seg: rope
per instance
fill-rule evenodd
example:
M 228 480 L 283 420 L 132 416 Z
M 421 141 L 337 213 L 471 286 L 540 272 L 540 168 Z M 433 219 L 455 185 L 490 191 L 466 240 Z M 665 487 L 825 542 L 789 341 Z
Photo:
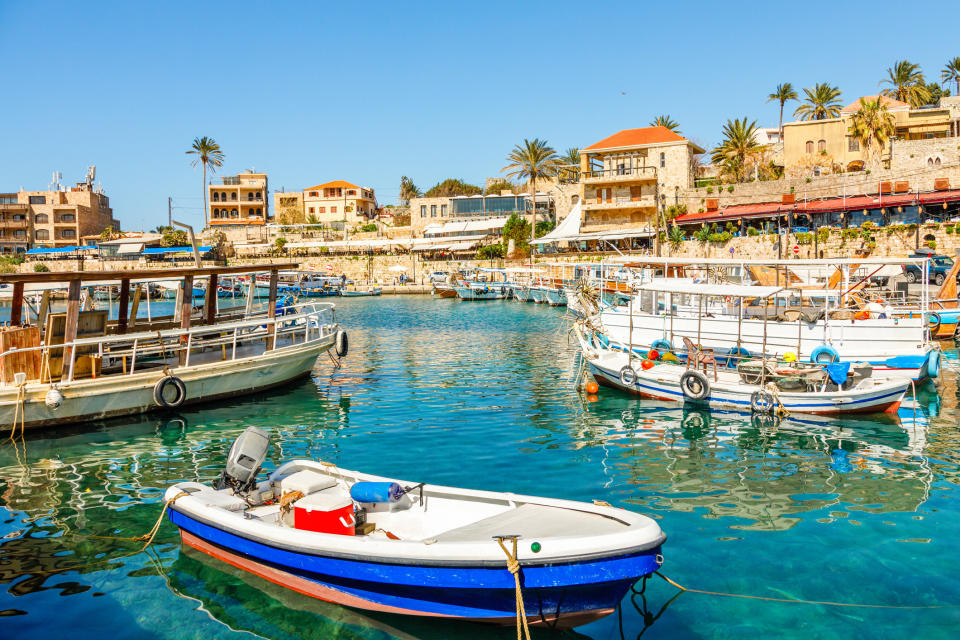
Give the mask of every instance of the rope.
M 771 395 L 777 405 L 776 415 L 779 417 L 784 417 L 789 416 L 789 411 L 786 410 L 779 397 L 779 390 L 775 383 L 769 381 L 765 386 L 765 388 Z
M 682 591 L 707 595 L 787 603 L 800 604 L 810 604 L 841 607 L 858 608 L 891 609 L 907 610 L 912 609 L 938 609 L 949 608 L 945 605 L 894 605 L 851 603 L 845 603 L 830 601 L 823 601 L 779 598 L 742 594 L 738 594 L 692 589 L 683 586 L 658 571 L 653 572 L 671 585 Z
M 517 536 L 497 536 L 496 539 L 507 558 L 507 569 L 514 576 L 515 582 L 516 616 L 517 640 L 530 640 L 530 633 L 527 621 L 520 578 L 520 567 L 517 557 Z M 512 540 L 512 554 L 504 544 L 504 540 L 508 538 Z
M 23 438 L 25 434 L 25 426 L 24 422 L 25 418 L 25 388 L 22 383 L 18 388 L 17 402 L 15 406 L 15 411 L 9 440 L 15 440 L 18 415 L 20 420 L 20 437 Z

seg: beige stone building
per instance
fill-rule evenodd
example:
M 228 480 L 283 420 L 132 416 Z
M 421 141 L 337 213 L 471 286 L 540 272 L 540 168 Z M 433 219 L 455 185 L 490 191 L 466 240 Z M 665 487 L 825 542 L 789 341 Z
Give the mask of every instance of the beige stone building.
M 582 229 L 586 231 L 601 231 L 635 227 L 653 228 L 656 224 L 657 207 L 666 207 L 679 202 L 681 192 L 693 186 L 693 157 L 705 151 L 682 136 L 664 127 L 647 127 L 620 131 L 581 150 L 580 177 L 583 216 Z
M 835 166 L 845 171 L 859 171 L 865 169 L 866 159 L 858 141 L 850 133 L 850 119 L 860 110 L 860 99 L 842 108 L 839 118 L 784 123 L 784 139 L 783 164 L 788 175 L 812 176 L 833 172 Z M 937 105 L 918 108 L 912 108 L 906 103 L 883 96 L 864 96 L 867 101 L 880 100 L 894 118 L 896 128 L 894 146 L 899 141 L 914 141 L 960 136 L 960 97 L 944 97 Z M 890 145 L 881 151 L 879 160 L 886 164 L 890 158 Z
M 250 225 L 262 226 L 269 221 L 268 179 L 266 173 L 245 172 L 234 176 L 223 177 L 220 184 L 208 184 L 208 223 L 211 228 L 238 228 Z
M 51 248 L 74 246 L 80 244 L 82 236 L 97 235 L 108 227 L 119 230 L 121 225 L 113 216 L 108 197 L 98 188 L 94 186 L 92 174 L 88 179 L 68 188 L 59 188 L 43 191 L 20 191 L 16 193 L 0 193 L 0 253 L 22 252 L 37 247 Z
M 337 180 L 307 188 L 300 192 L 286 192 L 274 194 L 275 209 L 279 215 L 301 219 L 307 222 L 341 228 L 345 222 L 348 228 L 353 225 L 365 223 L 376 216 L 378 207 L 374 190 L 341 180 Z

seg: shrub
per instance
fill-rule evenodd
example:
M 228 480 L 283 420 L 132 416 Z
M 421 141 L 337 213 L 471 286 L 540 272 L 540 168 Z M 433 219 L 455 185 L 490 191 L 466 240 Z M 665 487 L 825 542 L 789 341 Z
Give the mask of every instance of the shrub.
M 734 191 L 734 187 L 735 186 L 731 185 L 727 187 L 727 191 L 730 193 L 733 193 Z
M 707 237 L 707 241 L 717 243 L 721 243 L 729 241 L 733 236 L 728 232 L 722 232 L 718 233 L 710 233 Z
M 930 240 L 926 242 L 927 246 L 931 249 L 936 249 L 937 245 L 936 240 Z
M 812 178 L 808 177 L 805 179 L 806 183 L 810 183 L 812 182 Z
M 858 237 L 860 234 L 860 229 L 842 229 L 841 236 L 844 240 Z
M 50 272 L 50 270 L 48 266 L 43 263 L 38 263 L 34 265 L 34 272 Z
M 864 229 L 872 229 L 876 228 L 876 224 L 871 221 L 866 221 L 861 224 L 861 228 Z
M 799 245 L 810 245 L 813 241 L 813 233 L 801 232 L 795 234 L 796 243 Z
M 752 226 L 749 226 L 746 231 L 748 237 L 755 237 L 760 235 L 760 231 Z
M 826 242 L 829 238 L 831 234 L 831 228 L 823 227 L 817 230 L 818 238 L 818 242 L 822 243 Z
M 505 252 L 503 244 L 499 243 L 497 244 L 489 245 L 481 247 L 480 248 L 477 253 L 477 259 L 486 259 L 503 258 Z
M 706 193 L 708 194 L 712 194 L 713 192 L 713 188 L 712 186 L 708 186 L 706 189 Z
M 373 232 L 377 231 L 377 225 L 374 223 L 369 223 L 360 227 L 360 232 Z
M 945 232 L 948 234 L 953 234 L 954 232 L 954 227 L 949 225 L 947 227 L 946 225 Z

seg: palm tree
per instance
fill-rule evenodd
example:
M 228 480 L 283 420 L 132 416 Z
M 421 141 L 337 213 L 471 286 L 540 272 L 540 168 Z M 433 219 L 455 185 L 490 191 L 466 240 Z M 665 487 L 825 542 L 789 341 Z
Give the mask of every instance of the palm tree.
M 399 197 L 401 204 L 409 205 L 410 200 L 414 198 L 420 197 L 422 193 L 419 188 L 415 185 L 411 179 L 406 176 L 402 176 Z
M 572 147 L 567 149 L 560 158 L 560 160 L 563 164 L 570 165 L 575 167 L 579 166 L 580 160 L 580 148 Z
M 507 157 L 510 164 L 503 168 L 500 172 L 507 172 L 507 178 L 517 178 L 531 183 L 532 199 L 531 240 L 535 239 L 536 229 L 536 183 L 538 179 L 544 179 L 554 176 L 561 163 L 555 151 L 546 141 L 536 138 L 532 140 L 524 139 L 524 143 L 516 145 Z
M 794 112 L 795 117 L 799 116 L 801 120 L 820 120 L 838 117 L 840 113 L 840 107 L 839 98 L 842 92 L 836 87 L 832 87 L 827 83 L 816 83 L 812 89 L 808 88 L 803 89 L 806 96 L 803 102 Z
M 952 81 L 956 83 L 956 95 L 960 96 L 960 57 L 955 57 L 947 62 L 941 73 L 941 79 L 944 83 Z
M 659 115 L 650 123 L 650 126 L 662 126 L 676 133 L 680 133 L 679 127 L 679 123 L 674 120 L 668 115 L 664 114 L 665 115 Z
M 864 157 L 868 164 L 873 165 L 887 143 L 895 132 L 895 121 L 893 115 L 888 112 L 887 106 L 878 99 L 872 101 L 861 98 L 859 109 L 851 119 L 850 132 L 853 137 L 860 142 Z
M 887 69 L 888 78 L 880 83 L 891 85 L 880 93 L 884 95 L 906 103 L 913 107 L 918 107 L 927 103 L 929 96 L 929 92 L 926 87 L 924 77 L 920 66 L 905 60 L 894 62 L 893 67 Z
M 740 119 L 728 120 L 722 131 L 724 139 L 712 152 L 711 159 L 714 163 L 723 166 L 736 182 L 742 182 L 744 178 L 744 172 L 747 157 L 754 153 L 762 147 L 755 139 L 757 128 L 756 120 L 748 124 L 746 117 Z
M 783 114 L 785 102 L 789 100 L 798 100 L 798 94 L 793 88 L 791 83 L 777 84 L 776 91 L 768 95 L 768 102 L 773 101 L 778 101 L 780 106 L 779 129 L 781 140 L 783 136 Z
M 186 154 L 195 156 L 190 165 L 195 168 L 199 163 L 202 167 L 203 171 L 203 195 L 205 228 L 208 224 L 207 187 L 207 183 L 206 174 L 208 169 L 214 174 L 216 168 L 222 167 L 224 155 L 218 143 L 212 138 L 206 136 L 194 139 L 191 149 L 186 152 Z

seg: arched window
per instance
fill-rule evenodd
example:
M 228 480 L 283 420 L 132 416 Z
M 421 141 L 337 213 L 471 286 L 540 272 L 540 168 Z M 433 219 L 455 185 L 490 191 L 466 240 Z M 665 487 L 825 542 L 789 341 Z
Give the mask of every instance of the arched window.
M 661 151 L 660 156 L 660 167 L 663 168 L 665 167 L 665 153 Z
M 806 150 L 806 153 L 811 154 L 812 154 L 814 149 L 814 145 L 813 141 L 807 141 L 805 146 Z
M 34 220 L 36 224 L 44 224 L 48 223 L 49 219 L 47 214 L 37 214 Z
M 941 166 L 941 160 L 938 156 L 935 160 L 934 165 L 937 166 Z
M 213 200 L 214 202 L 218 202 L 219 200 L 219 194 L 218 192 L 214 192 L 213 195 Z
M 233 218 L 237 218 L 239 217 L 238 210 L 236 209 L 232 209 L 231 212 L 231 217 Z
M 571 204 L 574 205 L 578 204 L 579 200 L 579 196 L 578 195 L 575 195 L 571 196 Z
M 251 202 L 254 200 L 254 196 L 253 192 L 249 192 L 248 195 L 248 201 L 252 201 Z
M 825 152 L 826 148 L 826 141 L 822 139 L 820 140 L 819 140 L 817 144 L 817 148 L 818 152 Z
M 262 216 L 262 208 L 257 208 L 256 210 L 256 214 L 259 216 Z
M 221 200 L 225 202 L 226 200 L 227 202 L 227 196 L 226 192 L 221 192 Z
M 76 231 L 72 229 L 64 229 L 59 232 L 60 238 L 67 239 L 71 239 L 76 237 Z
M 48 230 L 43 229 L 39 229 L 35 231 L 35 240 L 49 240 L 50 235 Z
M 74 222 L 76 218 L 74 214 L 61 214 L 59 222 Z
M 932 167 L 934 163 L 933 160 L 933 158 L 928 158 L 927 165 Z

